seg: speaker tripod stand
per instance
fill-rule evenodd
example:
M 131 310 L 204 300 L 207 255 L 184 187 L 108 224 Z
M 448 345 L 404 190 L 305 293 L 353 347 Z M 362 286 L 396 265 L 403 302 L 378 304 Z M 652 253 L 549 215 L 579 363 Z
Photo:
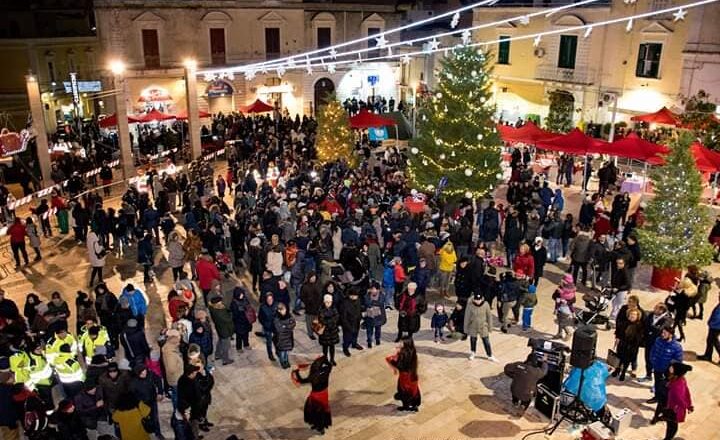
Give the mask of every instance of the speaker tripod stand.
M 586 368 L 581 369 L 577 393 L 572 401 L 568 406 L 564 408 L 561 405 L 560 410 L 561 416 L 559 420 L 547 431 L 547 435 L 551 436 L 565 419 L 569 419 L 574 423 L 584 424 L 591 423 L 599 418 L 583 404 L 580 398 L 584 381 L 584 375 Z

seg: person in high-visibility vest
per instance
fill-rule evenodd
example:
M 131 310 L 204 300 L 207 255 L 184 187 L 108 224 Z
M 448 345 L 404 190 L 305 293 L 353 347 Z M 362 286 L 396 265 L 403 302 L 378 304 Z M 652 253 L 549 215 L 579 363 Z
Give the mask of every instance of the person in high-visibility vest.
M 95 353 L 97 347 L 105 347 L 109 350 L 106 352 L 106 358 L 114 358 L 114 351 L 110 342 L 109 334 L 104 326 L 98 325 L 88 319 L 89 324 L 82 327 L 82 333 L 79 339 L 79 348 L 85 359 L 86 365 L 89 365 Z
M 27 383 L 30 379 L 29 363 L 30 361 L 28 354 L 22 350 L 15 353 L 9 358 L 10 368 L 11 372 L 14 373 L 14 383 Z
M 69 344 L 63 344 L 51 363 L 53 368 L 57 374 L 59 379 L 62 384 L 67 399 L 73 399 L 82 389 L 83 382 L 85 377 L 82 367 L 72 352 Z
M 52 408 L 53 404 L 52 395 L 53 375 L 53 371 L 51 366 L 44 356 L 43 348 L 39 340 L 31 340 L 28 345 L 29 366 L 28 366 L 30 378 L 26 385 L 30 390 L 36 390 L 40 397 L 48 408 Z
M 60 347 L 67 344 L 74 358 L 78 353 L 78 345 L 74 336 L 67 331 L 67 323 L 63 323 L 55 329 L 54 336 L 47 341 L 45 352 L 47 360 L 52 364 L 54 363 L 54 358 L 60 353 Z

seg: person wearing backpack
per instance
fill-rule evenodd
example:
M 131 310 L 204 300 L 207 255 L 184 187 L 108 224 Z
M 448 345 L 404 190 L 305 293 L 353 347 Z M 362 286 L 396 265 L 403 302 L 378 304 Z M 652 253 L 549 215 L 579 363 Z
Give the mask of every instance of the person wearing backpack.
M 256 312 L 248 300 L 246 290 L 242 287 L 238 286 L 233 289 L 233 299 L 230 305 L 230 309 L 234 326 L 236 338 L 236 350 L 240 352 L 244 349 L 251 349 L 249 342 L 249 335 L 252 330 L 252 326 L 257 319 Z

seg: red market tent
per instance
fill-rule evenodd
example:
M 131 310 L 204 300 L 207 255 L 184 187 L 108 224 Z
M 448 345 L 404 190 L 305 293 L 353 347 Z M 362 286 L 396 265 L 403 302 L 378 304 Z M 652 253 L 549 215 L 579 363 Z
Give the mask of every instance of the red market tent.
M 358 114 L 350 118 L 350 123 L 352 128 L 361 129 L 374 127 L 395 126 L 396 122 L 392 119 L 371 113 L 366 109 L 362 109 Z
M 554 151 L 558 151 L 578 155 L 583 155 L 597 152 L 605 146 L 607 142 L 602 140 L 593 138 L 585 134 L 577 128 L 566 134 L 557 136 L 536 143 L 538 148 Z
M 258 99 L 250 105 L 242 107 L 242 112 L 247 113 L 262 113 L 271 112 L 275 110 L 275 108 L 265 103 Z
M 517 130 L 512 126 L 507 125 L 498 123 L 496 126 L 497 131 L 504 142 L 514 142 L 514 135 Z
M 535 144 L 558 136 L 558 134 L 547 131 L 540 128 L 532 122 L 528 121 L 522 126 L 516 129 L 512 132 L 510 134 L 511 141 L 527 143 L 528 144 Z
M 99 126 L 102 128 L 107 128 L 117 126 L 117 114 L 113 113 L 99 121 Z M 140 119 L 131 115 L 127 115 L 128 123 L 135 123 L 140 122 Z
M 677 126 L 681 124 L 679 116 L 665 107 L 662 107 L 661 109 L 654 113 L 645 114 L 631 117 L 631 121 L 642 122 L 664 124 Z
M 691 153 L 694 157 L 697 168 L 699 171 L 707 173 L 720 171 L 720 153 L 708 149 L 698 142 L 694 142 L 690 148 Z M 655 156 L 647 160 L 647 162 L 653 165 L 663 165 L 665 162 L 664 158 L 660 156 Z
M 176 120 L 184 120 L 188 119 L 188 114 L 187 110 L 183 110 L 175 115 Z M 207 112 L 200 110 L 199 113 L 199 118 L 209 118 L 213 116 L 208 112 Z
M 163 113 L 155 109 L 153 109 L 148 113 L 142 116 L 138 117 L 137 116 L 138 122 L 146 123 L 156 121 L 163 121 L 172 119 L 176 119 L 174 115 Z
M 669 151 L 667 147 L 657 144 L 651 142 L 643 139 L 633 132 L 627 136 L 612 143 L 600 146 L 598 153 L 607 154 L 620 157 L 645 161 L 652 162 L 657 159 L 659 155 L 668 153 Z

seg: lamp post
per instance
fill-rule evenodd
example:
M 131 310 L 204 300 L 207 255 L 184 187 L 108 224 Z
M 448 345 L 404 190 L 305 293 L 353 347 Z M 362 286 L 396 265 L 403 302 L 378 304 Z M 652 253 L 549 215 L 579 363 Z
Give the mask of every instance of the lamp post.
M 113 88 L 115 91 L 114 98 L 117 123 L 118 140 L 121 157 L 123 176 L 127 180 L 135 175 L 135 166 L 132 151 L 127 113 L 126 92 L 126 81 L 124 75 L 126 67 L 122 61 L 115 60 L 110 63 L 109 68 L 113 75 Z
M 26 76 L 26 84 L 29 101 L 32 117 L 32 128 L 35 135 L 37 155 L 43 182 L 43 186 L 50 185 L 52 181 L 50 176 L 51 172 L 51 163 L 49 151 L 49 146 L 45 121 L 39 86 L 38 79 L 35 75 L 30 74 Z
M 185 73 L 186 99 L 186 106 L 188 114 L 188 126 L 191 155 L 192 159 L 197 159 L 201 157 L 202 153 L 200 133 L 200 125 L 198 104 L 197 97 L 197 62 L 193 59 L 187 59 L 184 61 Z

